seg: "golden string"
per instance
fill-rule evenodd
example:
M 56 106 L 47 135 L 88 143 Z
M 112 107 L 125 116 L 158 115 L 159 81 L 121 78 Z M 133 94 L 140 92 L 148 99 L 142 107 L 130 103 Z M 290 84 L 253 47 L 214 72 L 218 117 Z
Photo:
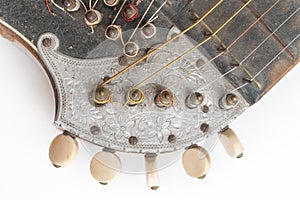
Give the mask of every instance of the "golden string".
M 219 0 L 207 13 L 193 24 L 174 37 L 170 39 L 166 42 L 162 44 L 157 48 L 151 51 L 138 60 L 128 66 L 111 77 L 99 85 L 98 87 L 102 87 L 113 80 L 121 75 L 134 67 L 150 56 L 152 55 L 162 48 L 166 46 L 177 39 L 181 36 L 185 34 L 187 32 L 192 29 L 199 24 L 212 12 L 225 0 Z M 253 0 L 249 0 L 251 1 Z
M 136 85 L 135 88 L 139 87 L 141 85 L 145 82 L 157 75 L 157 74 L 161 72 L 186 56 L 195 50 L 203 45 L 210 40 L 222 30 L 228 23 L 232 21 L 232 19 L 236 17 L 246 6 L 252 2 L 252 0 L 250 0 L 245 4 L 235 13 L 224 23 L 210 36 L 201 42 L 199 43 L 195 46 L 184 53 L 180 56 L 175 59 L 169 63 L 152 74 Z

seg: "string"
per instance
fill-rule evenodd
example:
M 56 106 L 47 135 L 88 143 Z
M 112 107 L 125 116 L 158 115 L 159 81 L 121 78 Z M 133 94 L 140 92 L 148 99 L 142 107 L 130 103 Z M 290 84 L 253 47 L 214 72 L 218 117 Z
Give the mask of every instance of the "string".
M 261 74 L 272 62 L 280 56 L 280 54 L 281 54 L 291 45 L 300 37 L 300 34 L 299 34 L 287 45 L 271 60 L 255 75 L 251 80 L 233 90 L 232 90 L 231 94 L 232 93 L 244 87 L 253 81 L 253 78 L 255 78 Z
M 156 16 L 158 13 L 163 7 L 167 2 L 167 0 L 163 2 L 163 3 L 157 10 L 150 18 L 145 24 L 146 25 L 144 25 L 140 28 L 144 28 L 147 24 L 152 22 L 158 18 L 158 16 Z
M 89 11 L 88 10 L 86 6 L 82 1 L 83 0 L 79 0 L 81 4 L 84 8 L 85 12 Z
M 111 24 L 112 26 L 114 24 L 122 10 L 127 1 L 128 0 L 124 0 L 122 5 L 121 6 L 114 19 Z
M 239 40 L 240 39 L 246 34 L 265 16 L 281 1 L 279 0 L 278 0 L 272 4 L 270 8 L 269 8 L 258 18 L 241 34 L 226 48 L 227 51 L 232 48 Z M 168 87 L 169 88 L 171 88 L 177 85 L 186 79 L 191 75 L 196 72 L 202 69 L 203 67 L 212 62 L 219 57 L 225 53 L 226 51 L 222 51 L 222 52 L 218 54 L 214 57 L 205 63 L 198 67 L 194 70 L 190 72 L 177 82 Z M 222 75 L 225 76 L 235 70 L 238 67 L 235 67 L 224 74 Z M 215 81 L 219 79 L 222 77 L 218 77 Z M 239 64 L 241 64 L 240 62 Z
M 161 72 L 186 56 L 192 52 L 200 47 L 211 39 L 225 27 L 228 23 L 232 21 L 232 19 L 236 17 L 246 6 L 252 2 L 252 0 L 250 0 L 245 4 L 235 13 L 224 23 L 209 37 L 204 40 L 196 45 L 192 48 L 187 51 L 169 63 L 152 74 L 136 85 L 136 87 L 138 87 L 142 84 L 155 76 L 159 73 Z
M 192 29 L 200 23 L 212 12 L 225 0 L 219 0 L 207 13 L 196 22 L 190 26 L 174 37 L 173 37 L 155 49 L 151 51 L 138 60 L 128 66 L 111 77 L 98 86 L 101 87 L 102 87 L 124 73 L 137 65 L 147 58 L 155 53 L 159 50 L 177 39 L 183 35 L 187 32 Z
M 132 39 L 139 27 L 145 17 L 150 9 L 152 5 L 155 0 L 152 0 L 149 5 L 145 12 L 144 13 L 142 17 L 134 30 L 132 34 L 128 40 L 127 42 L 128 42 Z
M 92 7 L 90 7 L 90 9 L 94 9 L 97 4 L 99 0 L 96 0 Z M 93 0 L 91 0 L 91 1 L 92 1 Z
M 257 46 L 260 47 L 273 35 L 284 25 L 298 12 L 300 8 L 297 9 L 286 19 L 267 37 Z M 236 67 L 235 67 L 224 74 L 220 76 L 215 80 L 207 84 L 203 87 L 201 89 L 205 88 L 210 85 L 217 80 L 223 77 L 224 77 L 232 72 L 238 68 Z M 250 57 L 249 54 L 243 59 L 243 62 L 248 58 Z M 256 47 L 250 54 L 252 55 L 258 48 Z M 254 80 L 256 76 L 254 76 L 253 80 L 250 80 L 250 82 Z M 240 88 L 238 88 L 233 91 L 233 92 L 239 89 Z M 242 87 L 245 85 L 247 84 L 243 84 Z
M 51 3 L 56 7 L 62 11 L 74 20 L 76 19 L 68 13 L 64 8 L 60 6 L 56 3 L 55 2 L 54 0 L 50 0 Z M 49 4 L 49 0 L 46 0 L 46 6 L 49 13 L 54 16 L 57 16 L 51 9 Z

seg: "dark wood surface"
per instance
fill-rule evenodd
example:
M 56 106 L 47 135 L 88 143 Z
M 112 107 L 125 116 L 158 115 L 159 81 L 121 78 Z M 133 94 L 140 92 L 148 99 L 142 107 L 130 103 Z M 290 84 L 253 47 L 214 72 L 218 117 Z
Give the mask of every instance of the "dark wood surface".
M 58 15 L 53 17 L 47 10 L 44 0 L 29 0 L 25 1 L 15 0 L 1 0 L 0 5 L 0 21 L 7 23 L 17 31 L 17 34 L 9 31 L 8 27 L 1 25 L 0 32 L 11 39 L 16 39 L 24 44 L 38 59 L 38 55 L 34 52 L 34 48 L 24 42 L 18 34 L 27 38 L 33 46 L 36 45 L 37 39 L 42 33 L 51 32 L 57 35 L 61 39 L 60 51 L 70 56 L 81 58 L 86 58 L 89 52 L 105 39 L 103 32 L 104 28 L 109 24 L 114 16 L 111 9 L 102 5 L 101 0 L 96 8 L 100 10 L 107 16 L 101 25 L 95 27 L 95 34 L 90 34 L 90 28 L 84 23 L 82 10 L 73 14 L 74 20 L 65 14 L 52 6 L 53 11 Z M 242 88 L 240 91 L 246 100 L 251 104 L 255 103 L 295 65 L 299 61 L 300 47 L 300 39 L 297 39 L 293 44 L 286 48 L 291 41 L 300 34 L 300 14 L 298 11 L 294 16 L 275 33 L 272 37 L 235 71 L 226 77 L 233 85 L 237 87 L 243 84 L 245 79 L 251 79 L 246 70 L 253 76 L 257 73 L 284 48 L 287 49 L 250 84 Z M 214 61 L 219 70 L 224 73 L 231 69 L 233 64 L 239 63 L 246 56 L 269 35 L 300 6 L 299 0 L 282 0 L 269 13 L 242 38 L 236 44 L 236 45 Z M 202 47 L 210 54 L 207 56 L 214 57 L 218 52 L 218 47 L 222 46 L 226 48 L 240 34 L 246 29 L 263 13 L 276 1 L 268 1 L 254 0 L 245 9 L 209 42 Z M 174 24 L 183 30 L 194 22 L 196 16 L 203 16 L 218 0 L 193 0 L 189 1 L 173 0 L 164 7 L 160 14 L 160 18 L 156 23 L 157 27 L 169 28 Z M 209 29 L 215 31 L 244 4 L 244 0 L 226 0 L 210 15 L 198 27 L 187 33 L 196 41 L 202 41 L 206 37 L 204 33 Z M 153 13 L 162 2 L 161 0 L 156 0 L 153 9 L 149 11 Z M 122 26 L 125 30 L 135 27 L 137 21 L 132 24 Z M 145 4 L 141 4 L 140 10 L 143 10 L 151 1 L 147 0 Z M 93 54 L 94 57 L 100 57 L 104 55 Z

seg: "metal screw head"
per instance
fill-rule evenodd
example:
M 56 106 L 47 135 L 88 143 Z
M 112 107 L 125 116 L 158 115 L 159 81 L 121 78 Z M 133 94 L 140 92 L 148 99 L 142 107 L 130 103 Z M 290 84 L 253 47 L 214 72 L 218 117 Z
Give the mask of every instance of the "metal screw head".
M 131 138 L 130 136 L 128 140 L 129 144 L 134 145 L 135 145 L 139 142 L 138 141 L 137 137 L 133 136 L 131 136 Z
M 202 112 L 204 113 L 208 113 L 209 111 L 209 106 L 205 105 L 202 107 Z
M 229 106 L 233 106 L 237 104 L 238 102 L 238 98 L 235 94 L 229 93 L 231 94 L 227 94 L 226 97 L 226 104 Z
M 168 136 L 168 141 L 171 143 L 175 143 L 176 141 L 176 136 L 172 134 Z
M 94 97 L 94 99 L 93 99 L 95 103 L 99 105 L 103 105 L 107 103 L 111 100 L 111 95 L 109 90 L 103 87 L 98 87 L 95 92 Z
M 134 89 L 129 90 L 127 97 L 127 101 L 128 100 L 130 105 L 135 105 L 139 104 L 143 102 L 145 97 L 144 98 L 144 94 L 142 90 L 134 88 Z
M 167 107 L 171 106 L 174 102 L 174 97 L 172 93 L 168 90 L 164 90 L 160 92 L 159 93 L 156 97 L 155 100 L 156 105 L 160 107 Z
M 191 108 L 192 109 L 197 107 L 201 104 L 202 104 L 204 98 L 202 94 L 197 92 L 195 92 L 193 93 L 186 98 L 186 103 L 187 107 Z
M 208 132 L 209 128 L 209 125 L 207 123 L 203 123 L 202 125 L 201 123 L 200 130 L 205 133 Z
M 49 38 L 44 38 L 42 41 L 43 46 L 46 47 L 50 47 L 52 44 L 52 40 Z
M 90 128 L 90 132 L 94 135 L 99 135 L 100 133 L 100 128 L 97 126 L 93 126 Z

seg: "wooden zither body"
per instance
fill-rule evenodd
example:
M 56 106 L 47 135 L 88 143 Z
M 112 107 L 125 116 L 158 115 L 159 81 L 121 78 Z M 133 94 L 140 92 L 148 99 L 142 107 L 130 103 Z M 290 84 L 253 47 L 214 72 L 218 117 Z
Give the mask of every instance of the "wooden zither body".
M 187 1 L 177 0 L 101 0 L 97 1 L 85 0 L 64 0 L 60 1 L 48 0 L 30 0 L 24 1 L 0 0 L 0 33 L 7 39 L 20 42 L 39 60 L 51 81 L 56 98 L 56 110 L 55 125 L 65 133 L 56 138 L 50 149 L 50 158 L 55 166 L 64 166 L 75 156 L 77 145 L 73 137 L 77 137 L 97 145 L 103 149 L 100 153 L 96 154 L 91 163 L 91 172 L 95 179 L 104 184 L 109 182 L 121 166 L 120 160 L 115 153 L 122 152 L 143 154 L 145 158 L 148 186 L 154 189 L 158 189 L 158 177 L 156 173 L 156 157 L 160 154 L 186 149 L 183 155 L 184 168 L 191 177 L 204 178 L 210 166 L 210 159 L 206 150 L 196 144 L 215 134 L 219 134 L 221 142 L 231 157 L 240 158 L 242 155 L 242 146 L 232 130 L 228 128 L 228 124 L 267 93 L 277 82 L 300 61 L 300 0 L 191 0 Z M 99 161 L 103 160 L 108 163 L 108 167 Z M 63 156 L 71 152 L 68 159 Z M 107 172 L 105 177 L 103 171 Z

